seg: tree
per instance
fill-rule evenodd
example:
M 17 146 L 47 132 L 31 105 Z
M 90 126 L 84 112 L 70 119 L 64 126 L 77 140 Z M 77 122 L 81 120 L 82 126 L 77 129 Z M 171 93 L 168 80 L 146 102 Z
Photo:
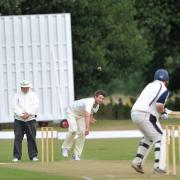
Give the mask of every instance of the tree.
M 136 11 L 131 0 L 124 1 L 102 0 L 94 1 L 90 0 L 82 1 L 73 1 L 73 3 L 57 5 L 54 7 L 62 9 L 63 6 L 64 8 L 63 12 L 71 12 L 72 18 L 73 49 L 74 57 L 75 79 L 76 94 L 86 95 L 98 88 L 104 87 L 106 90 L 106 86 L 112 93 L 113 90 L 108 87 L 108 84 L 115 79 L 124 78 L 135 71 L 141 71 L 145 63 L 151 59 L 151 54 L 148 50 L 148 47 L 146 42 L 141 35 L 134 20 L 134 18 Z M 103 68 L 100 71 L 96 69 L 99 66 Z
M 179 74 L 180 68 L 180 38 L 179 34 L 180 24 L 180 16 L 179 12 L 180 6 L 180 1 L 172 0 L 136 0 L 135 5 L 138 12 L 136 18 L 138 22 L 138 25 L 142 33 L 144 38 L 147 39 L 149 48 L 155 53 L 151 61 L 147 63 L 144 73 L 147 79 L 152 79 L 152 75 L 155 69 L 165 67 L 163 68 L 167 68 L 170 73 L 170 86 L 171 90 L 176 90 L 176 91 L 180 89 L 180 78 Z
M 20 9 L 21 0 L 1 0 L 0 3 L 0 15 L 11 15 L 15 14 L 16 15 L 21 13 L 21 7 Z

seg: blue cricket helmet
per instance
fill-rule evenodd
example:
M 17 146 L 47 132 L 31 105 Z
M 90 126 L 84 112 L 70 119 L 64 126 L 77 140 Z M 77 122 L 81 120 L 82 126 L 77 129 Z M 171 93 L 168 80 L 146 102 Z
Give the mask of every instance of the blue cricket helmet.
M 169 75 L 167 70 L 163 69 L 160 69 L 156 70 L 156 71 L 154 75 L 154 80 L 167 81 L 169 81 Z

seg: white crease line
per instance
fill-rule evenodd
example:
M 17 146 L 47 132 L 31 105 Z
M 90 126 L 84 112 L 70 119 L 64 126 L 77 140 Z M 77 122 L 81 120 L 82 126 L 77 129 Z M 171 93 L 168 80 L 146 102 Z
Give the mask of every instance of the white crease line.
M 86 176 L 81 177 L 85 180 L 93 180 L 93 178 Z
M 0 163 L 0 165 L 9 164 L 15 164 L 13 163 Z

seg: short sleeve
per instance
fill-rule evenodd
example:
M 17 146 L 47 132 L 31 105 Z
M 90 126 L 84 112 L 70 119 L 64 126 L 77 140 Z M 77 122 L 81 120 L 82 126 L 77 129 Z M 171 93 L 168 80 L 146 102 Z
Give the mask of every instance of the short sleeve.
M 85 107 L 85 111 L 91 114 L 92 109 L 93 107 L 93 103 L 95 102 L 91 101 L 87 101 Z
M 167 90 L 158 98 L 157 103 L 160 103 L 165 104 L 165 103 L 167 99 L 169 94 L 168 90 Z

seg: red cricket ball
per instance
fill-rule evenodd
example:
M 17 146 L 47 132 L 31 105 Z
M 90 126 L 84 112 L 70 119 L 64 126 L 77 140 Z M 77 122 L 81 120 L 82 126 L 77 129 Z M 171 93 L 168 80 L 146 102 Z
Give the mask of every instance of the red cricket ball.
M 60 127 L 63 128 L 68 128 L 69 126 L 68 121 L 65 119 L 60 122 Z

